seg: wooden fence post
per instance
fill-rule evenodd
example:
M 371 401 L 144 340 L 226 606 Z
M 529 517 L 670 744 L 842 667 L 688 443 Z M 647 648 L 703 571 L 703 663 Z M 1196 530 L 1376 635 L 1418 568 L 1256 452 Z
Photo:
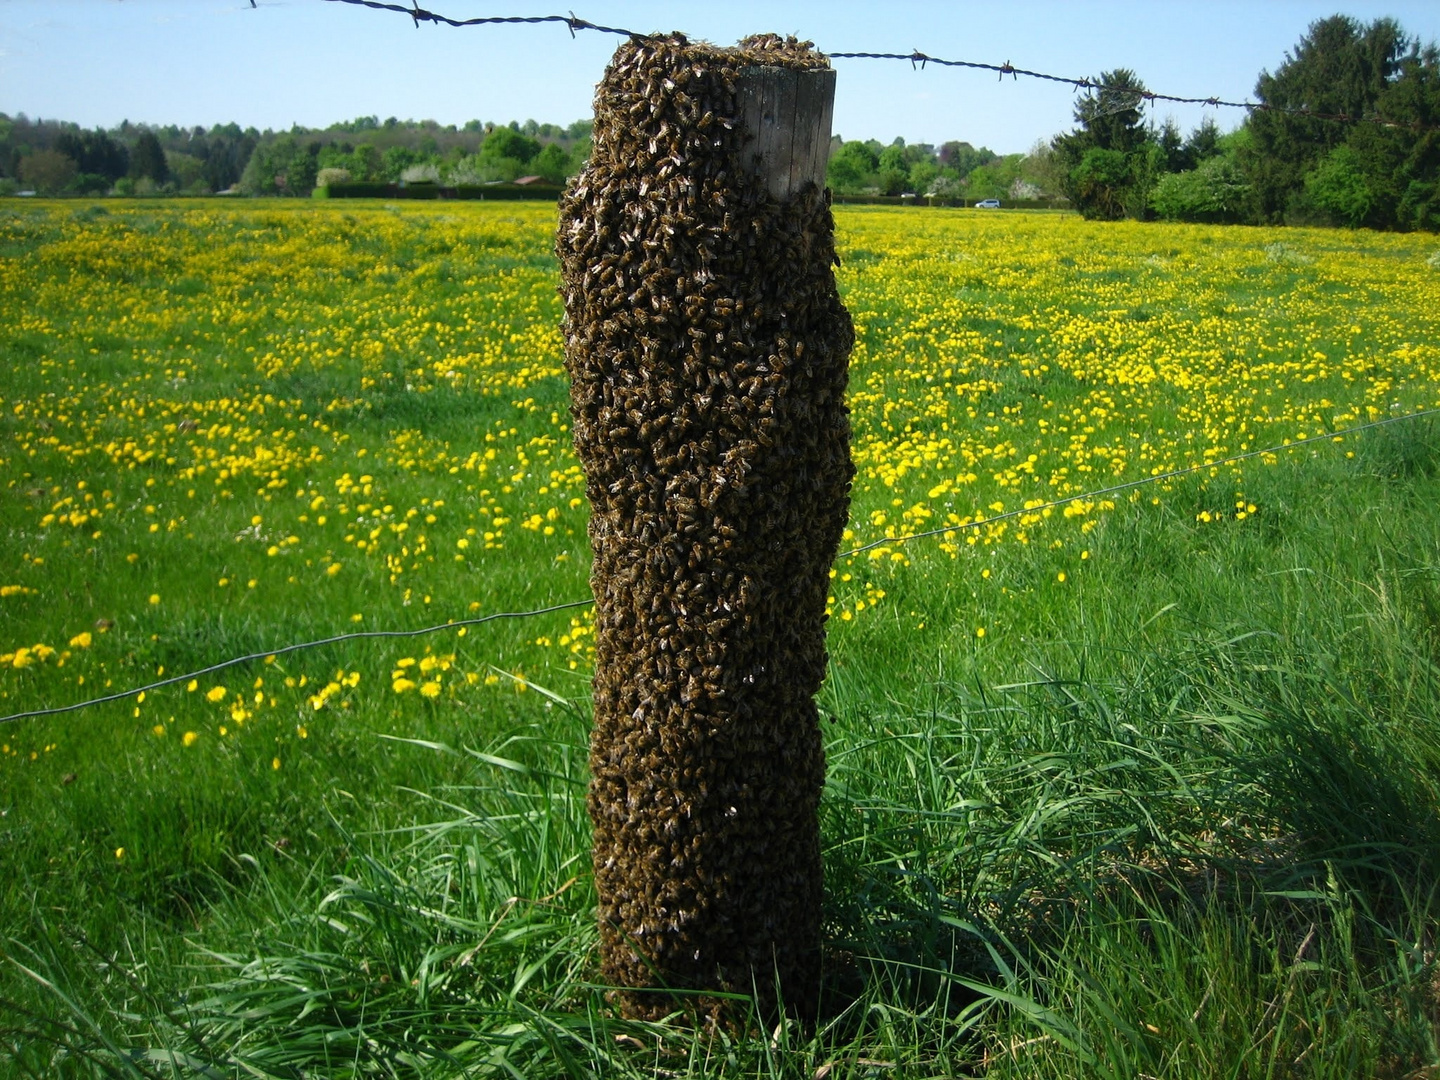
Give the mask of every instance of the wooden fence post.
M 813 1012 L 818 991 L 822 886 L 817 811 L 825 767 L 814 696 L 825 671 L 824 626 L 829 571 L 847 516 L 851 467 L 845 389 L 854 330 L 835 288 L 833 224 L 823 180 L 835 79 L 827 61 L 806 44 L 763 35 L 726 50 L 675 36 L 632 39 L 618 50 L 597 92 L 593 155 L 562 201 L 558 237 L 575 442 L 590 496 L 597 648 L 589 796 L 604 972 L 625 1015 L 656 1018 L 680 1008 L 732 1023 L 740 1018 L 733 995 L 755 995 L 761 1011 Z

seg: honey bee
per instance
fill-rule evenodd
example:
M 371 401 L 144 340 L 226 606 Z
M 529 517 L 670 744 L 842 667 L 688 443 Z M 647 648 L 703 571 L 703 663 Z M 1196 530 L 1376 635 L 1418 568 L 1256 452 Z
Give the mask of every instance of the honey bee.
M 824 766 L 812 697 L 824 673 L 824 602 L 828 567 L 844 525 L 851 475 L 843 395 L 853 331 L 835 290 L 833 226 L 825 193 L 816 187 L 778 201 L 751 175 L 739 105 L 747 66 L 824 67 L 806 44 L 768 34 L 723 50 L 675 36 L 628 40 L 617 52 L 598 90 L 591 161 L 563 198 L 557 239 L 574 439 L 591 504 L 596 650 L 590 792 L 604 975 L 621 989 L 612 999 L 626 1015 L 660 1018 L 676 1004 L 660 994 L 625 992 L 667 985 L 705 991 L 750 991 L 779 969 L 788 998 L 804 1001 L 818 957 L 820 871 L 816 809 Z M 723 1017 L 723 999 L 685 998 L 700 1016 Z

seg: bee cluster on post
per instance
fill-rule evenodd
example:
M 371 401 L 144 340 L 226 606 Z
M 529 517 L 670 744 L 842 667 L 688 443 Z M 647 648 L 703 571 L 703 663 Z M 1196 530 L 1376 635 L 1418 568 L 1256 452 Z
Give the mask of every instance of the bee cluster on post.
M 733 1023 L 739 994 L 751 998 L 762 1013 L 814 1014 L 819 983 L 822 880 L 817 818 L 825 762 L 814 697 L 826 672 L 824 629 L 828 574 L 846 521 L 852 470 L 845 391 L 854 329 L 835 287 L 833 221 L 823 181 L 834 79 L 827 60 L 805 43 L 765 34 L 722 49 L 674 35 L 631 39 L 618 49 L 597 91 L 593 154 L 562 200 L 558 236 L 575 441 L 591 504 L 596 651 L 590 793 L 603 968 L 622 1014 L 653 1019 L 683 1010 L 700 1019 Z

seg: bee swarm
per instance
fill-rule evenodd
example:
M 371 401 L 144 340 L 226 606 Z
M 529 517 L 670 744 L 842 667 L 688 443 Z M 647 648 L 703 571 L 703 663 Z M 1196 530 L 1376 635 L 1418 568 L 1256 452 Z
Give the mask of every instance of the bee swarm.
M 575 442 L 590 496 L 597 648 L 589 796 L 604 972 L 625 1015 L 657 1019 L 682 1007 L 720 1019 L 731 1006 L 706 992 L 756 994 L 762 1013 L 774 1009 L 778 984 L 787 1009 L 813 1013 L 818 989 L 822 884 L 817 812 L 825 768 L 814 696 L 825 671 L 824 624 L 829 568 L 846 521 L 852 468 L 844 393 L 854 330 L 835 287 L 833 224 L 827 192 L 811 181 L 785 199 L 770 194 L 740 117 L 747 70 L 828 70 L 828 61 L 805 44 L 765 35 L 726 49 L 673 36 L 631 39 L 618 50 L 597 91 L 592 157 L 562 199 L 558 237 Z

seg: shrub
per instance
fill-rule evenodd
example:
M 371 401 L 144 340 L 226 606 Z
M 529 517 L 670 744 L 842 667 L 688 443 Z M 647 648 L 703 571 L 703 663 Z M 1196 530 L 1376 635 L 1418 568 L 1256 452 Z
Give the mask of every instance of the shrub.
M 19 167 L 20 179 L 42 194 L 56 194 L 65 188 L 77 174 L 76 164 L 70 157 L 53 150 L 41 150 L 23 159 Z
M 1195 170 L 1168 174 L 1161 177 L 1151 194 L 1150 205 L 1162 219 L 1191 222 L 1237 222 L 1242 220 L 1251 189 L 1243 175 L 1229 158 L 1216 157 L 1208 160 Z
M 1376 201 L 1362 169 L 1360 157 L 1349 145 L 1339 145 L 1313 170 L 1306 174 L 1304 182 L 1305 194 L 1310 203 L 1329 217 L 1335 223 L 1355 228 L 1364 224 Z
M 401 180 L 406 184 L 419 183 L 438 183 L 440 179 L 439 167 L 432 163 L 422 163 L 406 167 L 401 174 Z

